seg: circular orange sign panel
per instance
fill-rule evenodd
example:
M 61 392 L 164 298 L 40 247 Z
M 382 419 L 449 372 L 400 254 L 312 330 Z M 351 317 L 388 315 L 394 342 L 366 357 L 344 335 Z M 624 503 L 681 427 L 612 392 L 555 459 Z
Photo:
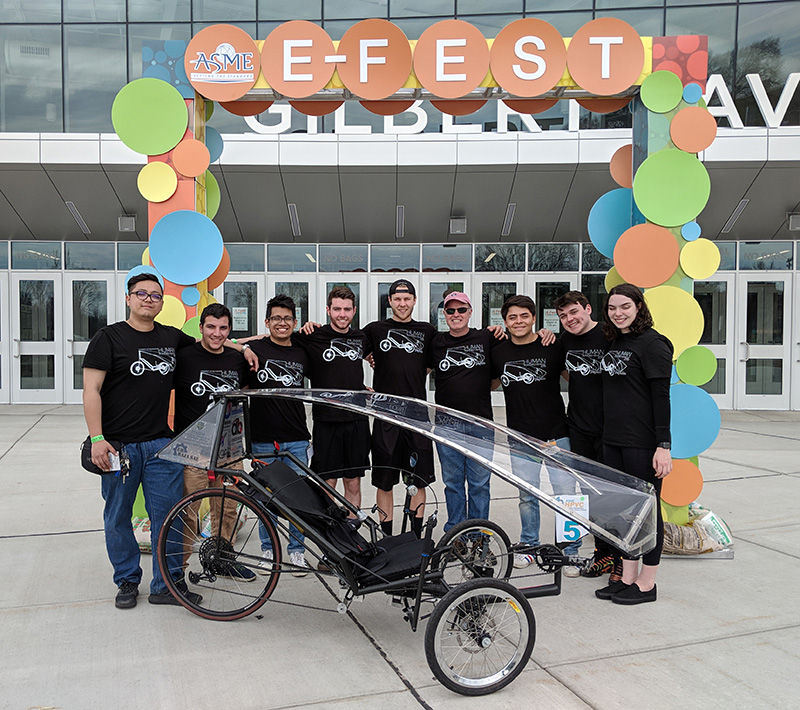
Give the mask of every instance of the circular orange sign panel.
M 330 36 L 319 26 L 307 21 L 300 20 L 282 23 L 272 31 L 264 42 L 261 53 L 261 68 L 266 80 L 274 90 L 290 98 L 303 98 L 313 95 L 324 87 L 332 77 L 338 57 Z
M 491 49 L 490 60 L 492 74 L 502 88 L 516 96 L 528 98 L 540 95 L 553 88 L 561 78 L 566 67 L 567 51 L 562 37 L 554 27 L 545 21 L 531 18 L 525 18 L 511 23 L 502 29 L 495 39 Z
M 259 65 L 257 45 L 246 31 L 231 25 L 222 24 L 205 28 L 195 35 L 190 42 L 184 56 L 184 66 L 188 79 L 195 90 L 206 98 L 215 101 L 234 101 L 245 95 L 254 85 L 257 79 Z
M 614 18 L 599 18 L 584 24 L 572 38 L 567 53 L 567 63 L 570 74 L 578 86 L 589 92 L 598 96 L 608 96 L 617 94 L 629 88 L 640 77 L 644 63 L 644 50 L 642 41 L 638 34 L 627 22 Z
M 489 51 L 487 41 L 476 27 L 461 20 L 445 20 L 436 23 L 423 32 L 415 47 L 413 64 L 415 73 L 421 84 L 437 97 L 447 99 L 460 98 L 476 88 L 485 78 L 489 68 Z
M 412 63 L 412 52 L 408 41 L 401 29 L 389 21 L 381 19 L 368 19 L 357 23 L 345 33 L 338 47 L 338 54 L 347 58 L 337 63 L 337 68 L 342 82 L 353 94 L 367 100 L 379 100 L 390 96 L 403 86 L 411 73 Z

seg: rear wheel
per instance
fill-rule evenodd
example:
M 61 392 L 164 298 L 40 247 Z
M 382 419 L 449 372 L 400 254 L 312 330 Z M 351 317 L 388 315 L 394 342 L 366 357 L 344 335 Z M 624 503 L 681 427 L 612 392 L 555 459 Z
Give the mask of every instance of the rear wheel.
M 509 583 L 494 579 L 473 579 L 451 590 L 437 603 L 428 622 L 425 635 L 425 650 L 428 663 L 436 678 L 449 689 L 460 694 L 472 696 L 485 695 L 500 689 L 512 682 L 523 670 L 531 655 L 535 640 L 535 619 L 528 600 Z
M 511 575 L 513 561 L 510 539 L 503 529 L 495 523 L 488 520 L 467 520 L 458 524 L 445 533 L 437 545 L 435 553 L 435 563 L 437 568 L 442 571 L 444 581 L 448 587 L 453 587 L 465 581 L 476 578 L 497 578 L 506 579 Z
M 275 589 L 280 573 L 281 545 L 273 523 L 256 504 L 238 491 L 225 488 L 198 491 L 179 501 L 168 514 L 161 531 L 158 547 L 158 561 L 169 590 L 186 608 L 204 618 L 222 620 L 234 620 L 254 612 L 264 604 Z M 269 569 L 258 568 L 262 561 L 261 536 L 271 541 L 274 559 Z

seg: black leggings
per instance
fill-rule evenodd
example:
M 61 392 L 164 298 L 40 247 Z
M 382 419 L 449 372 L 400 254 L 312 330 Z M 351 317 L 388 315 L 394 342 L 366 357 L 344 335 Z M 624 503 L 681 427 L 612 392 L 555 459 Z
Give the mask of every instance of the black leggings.
M 655 548 L 641 557 L 643 564 L 654 566 L 659 564 L 664 541 L 663 522 L 660 502 L 662 479 L 657 478 L 652 463 L 655 449 L 647 449 L 612 446 L 605 443 L 603 447 L 604 457 L 604 464 L 652 484 L 656 491 L 658 497 L 657 510 L 657 535 Z M 633 560 L 638 558 L 621 553 L 623 559 Z
M 603 445 L 601 435 L 593 435 L 585 433 L 576 428 L 569 426 L 570 448 L 573 453 L 598 462 L 603 464 Z M 609 556 L 613 556 L 617 552 L 609 543 L 599 537 L 595 537 L 595 558 L 598 559 Z

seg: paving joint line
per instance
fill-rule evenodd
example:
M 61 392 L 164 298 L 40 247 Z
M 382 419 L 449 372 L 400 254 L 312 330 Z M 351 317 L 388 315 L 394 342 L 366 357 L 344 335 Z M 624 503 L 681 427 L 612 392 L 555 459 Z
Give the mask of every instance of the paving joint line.
M 39 417 L 29 428 L 18 437 L 0 457 L 0 461 L 1 460 L 10 453 L 21 440 L 40 423 L 46 414 L 47 413 L 42 413 Z

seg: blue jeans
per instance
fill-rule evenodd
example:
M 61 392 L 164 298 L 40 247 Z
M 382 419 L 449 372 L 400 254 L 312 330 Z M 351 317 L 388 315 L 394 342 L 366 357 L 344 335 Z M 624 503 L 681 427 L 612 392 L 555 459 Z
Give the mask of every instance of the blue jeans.
M 291 453 L 297 458 L 307 464 L 309 441 L 301 441 L 285 442 L 279 443 L 280 451 Z M 303 533 L 290 522 L 289 527 L 289 539 L 287 548 L 289 553 L 299 552 L 303 553 L 305 549 Z M 274 452 L 275 447 L 273 442 L 252 442 L 252 454 L 256 456 L 270 454 Z M 272 546 L 264 526 L 259 523 L 259 534 L 262 551 L 272 550 Z M 284 459 L 287 465 L 302 475 L 306 475 L 292 460 Z
M 150 520 L 153 551 L 152 559 L 153 575 L 149 590 L 153 594 L 165 593 L 167 588 L 158 564 L 157 548 L 161 528 L 168 511 L 183 497 L 183 465 L 155 458 L 155 454 L 170 441 L 166 437 L 138 443 L 125 444 L 124 449 L 130 460 L 130 473 L 124 478 L 113 473 L 101 476 L 101 489 L 104 502 L 104 527 L 107 552 L 114 569 L 114 582 L 118 586 L 125 581 L 139 584 L 141 580 L 140 551 L 133 533 L 131 520 L 134 501 L 140 484 L 143 489 L 146 507 Z M 177 531 L 171 531 L 167 544 L 167 559 L 174 561 L 176 565 L 168 570 L 174 579 L 182 579 L 183 573 L 181 566 L 182 554 Z
M 490 503 L 490 484 L 491 472 L 482 465 L 451 448 L 437 442 L 437 448 L 442 471 L 442 477 L 445 487 L 445 496 L 448 518 L 444 528 L 445 532 L 466 519 L 488 519 Z
M 533 494 L 520 489 L 519 494 L 520 500 L 519 505 L 521 524 L 521 532 L 520 539 L 521 543 L 529 545 L 540 545 L 539 535 L 540 521 L 540 508 L 539 501 Z M 532 485 L 538 488 L 540 484 L 539 476 L 540 464 L 516 459 L 512 456 L 512 469 L 515 474 Z M 565 474 L 560 476 L 557 471 L 549 469 L 554 494 L 574 494 L 576 491 L 575 480 Z M 564 552 L 568 555 L 576 555 L 582 542 L 578 540 L 567 547 Z M 570 441 L 568 437 L 563 437 L 555 440 L 555 444 L 564 450 L 570 450 Z

